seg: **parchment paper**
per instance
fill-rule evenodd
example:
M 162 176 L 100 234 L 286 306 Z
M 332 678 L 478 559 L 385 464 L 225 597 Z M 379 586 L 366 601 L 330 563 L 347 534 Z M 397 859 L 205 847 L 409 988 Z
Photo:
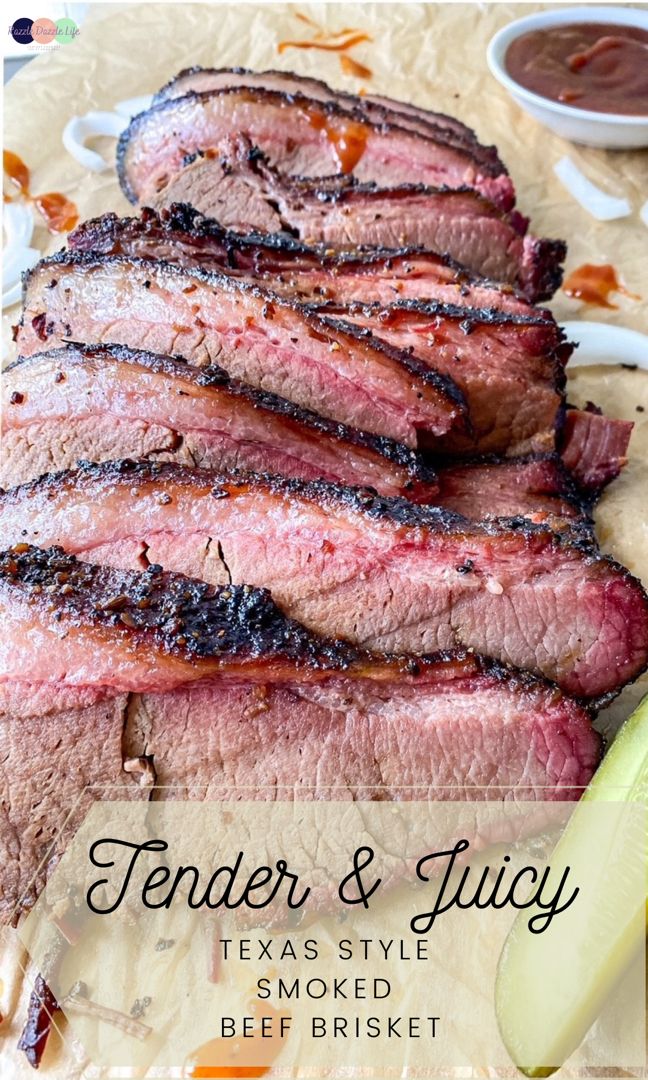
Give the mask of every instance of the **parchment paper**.
M 154 91 L 180 69 L 193 64 L 291 69 L 355 92 L 363 88 L 453 113 L 477 130 L 482 141 L 496 143 L 515 181 L 520 209 L 531 216 L 534 233 L 565 238 L 570 246 L 566 272 L 584 262 L 612 262 L 628 289 L 642 299 L 618 298 L 618 310 L 584 307 L 560 293 L 551 306 L 558 318 L 592 318 L 648 332 L 648 230 L 637 214 L 648 195 L 648 151 L 612 152 L 577 147 L 557 137 L 521 111 L 488 72 L 484 51 L 492 34 L 510 20 L 550 5 L 504 4 L 237 4 L 94 4 L 77 40 L 59 51 L 37 57 L 12 79 L 5 92 L 5 147 L 19 154 L 31 168 L 33 192 L 62 191 L 76 202 L 82 218 L 107 211 L 130 212 L 113 173 L 89 174 L 62 149 L 61 134 L 69 117 L 93 109 L 112 109 L 117 101 Z M 648 374 L 620 369 L 584 368 L 570 376 L 569 397 L 577 405 L 593 399 L 610 415 L 635 420 L 629 467 L 603 497 L 596 517 L 601 544 L 648 583 Z M 0 1011 L 8 1018 L 0 1028 L 0 1079 L 34 1075 L 14 1046 L 24 1019 L 28 987 L 15 980 L 19 950 L 10 933 L 4 960 L 0 965 Z M 597 223 L 571 198 L 553 174 L 552 165 L 568 153 L 592 180 L 612 193 L 625 195 L 633 205 L 633 216 L 616 222 Z M 330 31 L 355 26 L 373 39 L 354 48 L 351 55 L 374 72 L 370 81 L 342 74 L 338 54 L 290 49 L 280 55 L 276 47 L 281 40 L 311 38 L 315 30 L 296 17 L 299 12 Z M 599 721 L 604 730 L 613 730 L 648 686 L 645 678 L 626 690 Z M 54 1039 L 46 1075 L 60 1078 L 80 1075 L 70 1056 L 58 1056 Z M 62 246 L 63 238 L 52 238 L 39 226 L 32 242 L 45 253 Z M 18 312 L 16 307 L 3 318 L 5 344 Z M 102 140 L 101 150 L 112 147 L 111 140 Z

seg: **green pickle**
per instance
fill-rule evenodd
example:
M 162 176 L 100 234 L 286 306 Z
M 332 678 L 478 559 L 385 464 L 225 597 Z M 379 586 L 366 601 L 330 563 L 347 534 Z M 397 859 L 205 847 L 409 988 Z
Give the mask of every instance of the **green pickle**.
M 582 1042 L 631 962 L 639 955 L 646 935 L 646 817 L 643 809 L 648 803 L 648 695 L 624 724 L 585 793 L 576 806 L 548 862 L 559 876 L 567 866 L 574 872 L 573 883 L 583 883 L 576 901 L 541 934 L 530 933 L 528 923 L 535 912 L 533 906 L 517 916 L 502 951 L 496 979 L 495 1002 L 500 1033 L 509 1055 L 520 1070 L 530 1077 L 547 1077 L 561 1067 Z

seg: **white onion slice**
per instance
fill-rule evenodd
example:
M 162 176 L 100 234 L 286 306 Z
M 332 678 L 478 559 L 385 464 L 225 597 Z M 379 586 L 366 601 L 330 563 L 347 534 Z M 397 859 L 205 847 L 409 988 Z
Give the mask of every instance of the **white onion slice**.
M 640 210 L 639 214 L 641 219 L 644 224 L 648 227 L 648 199 L 643 205 Z
M 65 148 L 78 163 L 92 172 L 103 172 L 113 168 L 113 161 L 107 161 L 98 153 L 84 146 L 87 139 L 98 136 L 107 136 L 118 137 L 127 125 L 127 119 L 111 112 L 89 112 L 83 116 L 71 118 L 66 125 L 63 134 L 63 144 Z
M 116 113 L 120 116 L 130 120 L 134 116 L 150 108 L 153 99 L 153 95 L 143 95 L 141 96 L 132 98 L 117 103 L 114 108 Z
M 9 252 L 5 251 L 3 258 L 3 283 L 2 308 L 5 309 L 20 301 L 22 289 L 21 274 L 35 265 L 41 257 L 41 252 L 34 248 L 28 247 L 16 248 Z
M 595 185 L 586 177 L 569 157 L 565 156 L 554 165 L 554 171 L 564 186 L 578 203 L 596 219 L 600 221 L 608 221 L 627 216 L 631 213 L 632 207 L 627 199 L 610 196 Z
M 2 269 L 3 284 L 2 305 L 3 309 L 11 306 L 20 300 L 21 292 L 21 273 L 35 264 L 41 256 L 38 250 L 30 246 L 34 228 L 34 218 L 31 206 L 21 201 L 13 201 L 3 207 L 3 228 L 5 236 L 5 243 L 3 248 Z
M 568 368 L 592 365 L 614 365 L 631 364 L 648 371 L 648 335 L 623 327 L 594 321 L 577 320 L 560 324 L 568 339 L 579 345 L 568 362 Z
M 5 246 L 5 252 L 14 247 L 28 247 L 32 238 L 34 227 L 34 219 L 32 209 L 26 202 L 16 201 L 5 204 L 3 210 L 3 227 L 6 239 Z

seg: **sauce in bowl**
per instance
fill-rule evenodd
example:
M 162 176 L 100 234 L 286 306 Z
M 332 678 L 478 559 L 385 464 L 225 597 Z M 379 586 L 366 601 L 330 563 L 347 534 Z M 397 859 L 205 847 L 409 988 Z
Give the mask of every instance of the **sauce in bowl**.
M 601 23 L 575 23 L 534 30 L 520 36 L 510 44 L 505 55 L 504 66 L 511 77 L 523 87 L 545 98 L 578 108 L 609 114 L 648 116 L 648 31 L 639 27 Z

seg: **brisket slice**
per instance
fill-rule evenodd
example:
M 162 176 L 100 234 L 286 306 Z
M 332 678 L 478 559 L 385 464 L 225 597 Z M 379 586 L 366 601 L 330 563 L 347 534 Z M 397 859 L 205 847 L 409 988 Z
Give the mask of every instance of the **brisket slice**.
M 478 309 L 467 306 L 465 296 L 460 306 L 453 302 L 460 292 L 455 283 L 437 290 L 446 297 L 446 303 L 403 301 L 392 295 L 391 306 L 384 308 L 379 305 L 351 306 L 344 297 L 345 275 L 336 267 L 319 274 L 307 269 L 297 279 L 307 284 L 309 275 L 332 282 L 340 298 L 335 306 L 319 297 L 314 303 L 339 318 L 373 332 L 375 337 L 411 354 L 435 370 L 441 371 L 460 386 L 469 408 L 471 432 L 450 434 L 434 442 L 436 452 L 467 452 L 523 454 L 553 449 L 556 424 L 562 404 L 563 365 L 571 350 L 554 321 L 531 307 L 523 312 L 500 310 L 497 289 L 481 289 L 481 298 L 492 306 Z M 79 234 L 79 248 L 94 251 L 92 236 L 96 237 L 99 250 L 138 256 L 143 248 L 149 257 L 162 257 L 186 266 L 185 251 L 191 248 L 192 234 L 166 227 L 152 214 L 143 221 L 119 222 L 117 218 L 92 224 Z M 258 273 L 253 256 L 249 257 L 245 280 L 254 280 Z M 221 232 L 220 262 L 228 260 Z M 303 299 L 303 289 L 293 287 L 292 299 Z M 286 294 L 292 274 L 288 273 L 281 289 Z M 176 208 L 176 220 L 183 212 Z M 362 283 L 362 273 L 355 277 Z
M 371 119 L 361 111 L 345 108 L 333 101 L 321 102 L 298 93 L 289 94 L 260 87 L 242 86 L 188 94 L 182 97 L 164 100 L 134 118 L 120 138 L 117 149 L 117 170 L 123 192 L 132 203 L 147 202 L 181 166 L 187 155 L 216 146 L 223 138 L 240 133 L 261 149 L 281 172 L 306 176 L 324 176 L 351 172 L 361 180 L 375 181 L 385 185 L 410 181 L 451 187 L 472 186 L 509 211 L 514 202 L 513 183 L 499 162 L 490 160 L 472 143 L 463 141 L 436 127 L 425 135 L 388 120 Z
M 0 485 L 7 487 L 49 471 L 70 467 L 83 458 L 100 461 L 123 457 L 170 460 L 222 469 L 262 470 L 305 479 L 323 478 L 343 483 L 369 485 L 385 495 L 406 495 L 415 501 L 428 501 L 436 492 L 435 472 L 413 451 L 393 441 L 346 428 L 229 378 L 220 367 L 192 368 L 183 361 L 117 346 L 66 347 L 21 360 L 6 370 L 3 381 L 3 453 L 0 465 Z
M 436 452 L 468 452 L 522 454 L 551 450 L 555 442 L 555 428 L 562 405 L 563 365 L 571 351 L 554 320 L 530 307 L 522 313 L 500 310 L 497 290 L 482 290 L 491 306 L 477 309 L 453 303 L 402 301 L 393 296 L 389 307 L 351 305 L 343 298 L 345 275 L 329 269 L 327 277 L 334 282 L 342 298 L 332 307 L 331 301 L 315 300 L 315 306 L 362 329 L 451 378 L 463 392 L 470 414 L 470 432 L 452 433 L 434 442 Z M 191 235 L 167 229 L 168 237 L 179 236 L 177 247 L 172 238 L 164 242 L 165 227 L 152 215 L 145 221 L 119 222 L 114 216 L 103 229 L 101 221 L 91 224 L 79 237 L 79 248 L 93 251 L 92 237 L 96 235 L 99 251 L 139 256 L 143 246 L 149 257 L 165 258 L 185 266 L 183 236 L 191 243 Z M 454 284 L 439 290 L 454 301 L 459 290 Z M 244 280 L 253 281 L 258 276 L 253 264 L 249 265 Z M 138 242 L 138 237 L 157 237 L 149 248 Z M 303 300 L 303 291 L 295 290 L 290 298 Z M 226 260 L 225 248 L 221 248 L 221 262 Z M 307 280 L 311 270 L 301 274 Z M 282 292 L 289 291 L 285 281 Z M 178 250 L 181 259 L 173 259 Z
M 373 248 L 350 252 L 337 252 L 322 246 L 312 248 L 284 233 L 264 234 L 243 234 L 224 228 L 217 220 L 205 217 L 188 204 L 175 203 L 159 212 L 144 207 L 139 218 L 119 218 L 114 212 L 81 223 L 67 238 L 71 250 L 159 259 L 185 267 L 219 271 L 245 279 L 252 276 L 261 284 L 279 294 L 306 302 L 371 303 L 390 304 L 399 299 L 432 300 L 473 308 L 496 308 L 502 311 L 552 318 L 549 312 L 534 308 L 508 285 L 496 285 L 446 256 L 417 248 Z
M 466 419 L 464 397 L 450 378 L 430 370 L 429 366 L 351 326 L 306 311 L 296 304 L 255 286 L 217 273 L 183 269 L 163 263 L 127 257 L 63 251 L 42 261 L 25 277 L 23 314 L 17 334 L 18 351 L 26 356 L 69 340 L 88 343 L 112 342 L 182 357 L 199 366 L 215 363 L 252 386 L 274 393 L 336 421 L 416 446 L 420 432 L 438 436 Z
M 562 459 L 584 488 L 599 490 L 616 478 L 627 461 L 627 453 L 633 422 L 604 417 L 596 406 L 590 406 L 585 410 L 567 409 L 562 436 Z
M 583 708 L 544 682 L 506 673 L 477 658 L 465 656 L 416 663 L 417 675 L 405 673 L 403 665 L 380 660 L 369 674 L 324 674 L 318 682 L 303 681 L 298 673 L 279 681 L 251 673 L 243 679 L 224 674 L 210 683 L 187 683 L 165 694 L 151 690 L 129 695 L 105 689 L 102 707 L 83 704 L 72 690 L 17 679 L 14 706 L 3 704 L 6 688 L 0 685 L 0 727 L 4 748 L 0 779 L 8 809 L 0 824 L 3 865 L 0 921 L 9 921 L 20 908 L 30 908 L 45 885 L 46 867 L 38 871 L 40 849 L 55 839 L 58 856 L 95 799 L 151 798 L 151 787 L 139 786 L 123 768 L 146 760 L 159 786 L 152 798 L 208 799 L 245 798 L 323 799 L 564 800 L 579 798 L 600 760 L 600 740 Z M 25 793 L 34 790 L 34 764 L 47 760 L 46 779 L 36 810 Z M 40 711 L 26 716 L 25 707 L 40 691 L 60 697 L 58 710 L 42 700 Z M 70 806 L 79 802 L 80 818 L 64 828 Z M 111 641 L 96 637 L 97 650 L 111 650 Z M 109 758 L 103 743 L 116 750 Z M 92 626 L 87 640 L 96 641 Z
M 49 472 L 73 467 L 82 459 L 98 462 L 119 458 L 134 458 L 202 466 L 222 471 L 243 470 L 369 486 L 384 495 L 404 495 L 414 502 L 432 502 L 471 518 L 521 515 L 557 525 L 587 518 L 589 507 L 555 454 L 524 459 L 479 459 L 465 463 L 444 461 L 435 473 L 420 455 L 402 445 L 341 427 L 232 380 L 219 368 L 194 369 L 181 361 L 116 346 L 67 347 L 22 360 L 6 369 L 3 385 L 3 456 L 0 465 L 0 485 L 7 488 Z
M 143 200 L 160 209 L 179 202 L 190 204 L 204 215 L 217 219 L 223 226 L 241 232 L 257 231 L 270 234 L 285 231 L 308 244 L 322 243 L 333 248 L 354 250 L 363 245 L 392 248 L 419 246 L 446 254 L 474 272 L 515 286 L 530 300 L 549 298 L 560 284 L 566 249 L 563 242 L 524 235 L 525 227 L 517 215 L 509 215 L 470 187 L 432 186 L 403 181 L 399 186 L 359 183 L 354 177 L 337 176 L 314 178 L 288 177 L 270 166 L 264 156 L 239 135 L 222 141 L 218 146 L 190 154 L 158 190 Z
M 153 105 L 172 98 L 182 97 L 191 92 L 207 91 L 236 86 L 261 87 L 289 94 L 300 94 L 317 101 L 337 103 L 344 108 L 363 115 L 376 124 L 393 123 L 427 138 L 435 138 L 440 134 L 453 145 L 469 148 L 486 173 L 493 175 L 505 175 L 507 170 L 499 158 L 495 147 L 480 144 L 474 131 L 455 118 L 386 97 L 370 94 L 361 97 L 330 87 L 323 81 L 289 72 L 273 71 L 255 72 L 243 68 L 217 69 L 195 66 L 180 72 L 154 95 Z
M 470 519 L 479 520 L 494 517 L 524 516 L 537 523 L 545 522 L 561 532 L 575 527 L 591 529 L 591 499 L 583 494 L 557 454 L 547 454 L 507 460 L 483 458 L 464 463 L 458 462 L 439 464 L 437 468 L 438 492 L 430 501 Z
M 21 911 L 31 908 L 41 893 L 47 877 L 97 797 L 101 797 L 102 785 L 124 785 L 128 779 L 122 770 L 123 756 L 122 743 L 127 694 L 107 694 L 91 689 L 72 692 L 43 680 L 30 685 L 19 680 L 0 685 L 0 730 L 3 749 L 0 770 L 0 857 L 2 864 L 0 879 L 0 925 L 17 921 Z M 21 625 L 11 625 L 6 611 L 5 635 L 20 635 Z M 129 798 L 131 791 L 113 791 L 113 798 Z M 57 640 L 50 633 L 49 649 Z
M 382 785 L 381 797 L 404 798 L 413 785 L 423 786 L 423 797 L 470 798 L 573 797 L 589 779 L 598 760 L 600 744 L 585 709 L 542 680 L 508 671 L 468 653 L 420 659 L 371 657 L 340 643 L 321 641 L 283 617 L 265 592 L 233 585 L 220 590 L 182 576 L 150 570 L 142 575 L 81 563 L 53 548 L 48 551 L 21 546 L 0 556 L 0 605 L 8 632 L 0 645 L 0 688 L 13 724 L 23 723 L 25 738 L 35 738 L 35 718 L 48 716 L 47 729 L 58 731 L 57 715 L 65 708 L 78 710 L 79 735 L 94 730 L 83 722 L 90 695 L 121 702 L 126 691 L 132 694 L 125 715 L 124 747 L 129 758 L 152 754 L 157 781 L 208 787 L 266 789 L 269 774 L 277 781 L 271 799 L 286 785 L 294 791 L 312 785 L 301 797 L 327 797 L 327 785 L 343 786 L 360 799 Z M 70 795 L 78 776 L 66 768 L 69 745 L 51 753 L 50 766 Z M 79 766 L 89 753 L 81 740 L 77 749 Z M 122 724 L 115 721 L 112 734 L 122 736 Z
M 565 363 L 572 350 L 556 323 L 543 317 L 505 313 L 495 309 L 473 309 L 440 304 L 436 302 L 399 301 L 389 306 L 372 305 L 326 306 L 327 311 L 362 330 L 369 330 L 375 338 L 406 352 L 452 378 L 462 391 L 468 406 L 470 429 L 464 432 L 450 432 L 434 439 L 434 453 L 463 454 L 479 452 L 518 456 L 536 452 L 550 452 L 555 448 L 556 430 L 564 411 Z
M 141 558 L 218 583 L 230 580 L 267 587 L 283 610 L 318 634 L 344 638 L 374 651 L 422 654 L 463 647 L 551 678 L 568 692 L 592 699 L 615 691 L 643 670 L 648 660 L 648 600 L 639 582 L 584 539 L 570 539 L 520 518 L 474 523 L 439 507 L 417 507 L 402 499 L 384 499 L 362 490 L 258 476 L 236 477 L 163 465 L 125 463 L 91 467 L 77 474 L 62 474 L 2 496 L 2 535 L 12 540 L 59 544 L 90 559 L 137 565 Z

